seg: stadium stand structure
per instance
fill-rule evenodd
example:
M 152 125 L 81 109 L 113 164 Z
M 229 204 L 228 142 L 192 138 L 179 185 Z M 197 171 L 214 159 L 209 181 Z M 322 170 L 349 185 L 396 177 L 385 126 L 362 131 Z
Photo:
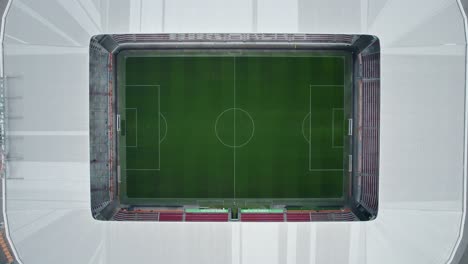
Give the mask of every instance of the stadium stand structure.
M 90 61 L 90 152 L 91 186 L 91 205 L 92 213 L 95 218 L 101 218 L 100 213 L 105 211 L 104 209 L 111 204 L 115 197 L 114 186 L 116 186 L 115 179 L 116 170 L 114 161 L 115 151 L 113 136 L 114 131 L 113 122 L 114 118 L 113 113 L 113 82 L 112 55 L 99 44 L 97 39 L 93 39 L 90 44 L 90 56 L 97 59 Z
M 350 209 L 345 209 L 343 210 L 331 210 L 309 211 L 289 211 L 286 213 L 288 222 L 303 222 L 309 221 L 313 222 L 318 221 L 354 221 L 359 220 Z
M 244 212 L 240 214 L 240 221 L 245 222 L 317 222 L 340 221 L 354 221 L 359 220 L 350 209 L 344 209 L 342 210 L 285 210 L 282 212 Z
M 114 220 L 119 221 L 151 221 L 172 222 L 176 222 L 185 221 L 189 222 L 193 221 L 198 222 L 225 222 L 229 221 L 229 212 L 212 212 L 208 213 L 198 212 L 187 212 L 183 210 L 155 210 L 133 209 L 119 209 L 113 217 Z
M 225 222 L 229 221 L 229 213 L 186 213 L 185 216 L 185 221 L 206 222 L 206 221 L 211 222 Z
M 232 43 L 236 42 L 245 43 L 253 42 L 260 43 L 271 43 L 269 42 L 278 43 L 286 42 L 303 43 L 310 43 L 317 44 L 321 43 L 326 44 L 343 44 L 350 45 L 356 37 L 353 35 L 348 35 L 342 34 L 338 35 L 326 34 L 276 34 L 272 33 L 254 34 L 212 34 L 202 33 L 198 34 L 194 33 L 190 33 L 186 34 L 118 34 L 112 35 L 112 39 L 118 44 L 138 43 L 177 42 L 193 43 L 206 42 Z
M 353 176 L 354 184 L 354 196 L 356 200 L 355 206 L 358 212 L 364 213 L 365 217 L 375 218 L 378 211 L 378 187 L 379 165 L 379 142 L 380 120 L 380 50 L 378 41 L 375 41 L 363 50 L 358 56 L 357 79 L 357 100 L 356 104 L 357 118 L 356 123 L 355 154 L 357 158 L 354 165 L 356 169 Z
M 149 221 L 172 222 L 226 222 L 236 220 L 243 222 L 297 222 L 352 221 L 359 220 L 350 209 L 336 210 L 274 210 L 260 209 L 239 213 L 238 219 L 231 219 L 231 212 L 192 212 L 179 209 L 152 209 L 120 209 L 113 215 L 112 219 L 116 221 Z

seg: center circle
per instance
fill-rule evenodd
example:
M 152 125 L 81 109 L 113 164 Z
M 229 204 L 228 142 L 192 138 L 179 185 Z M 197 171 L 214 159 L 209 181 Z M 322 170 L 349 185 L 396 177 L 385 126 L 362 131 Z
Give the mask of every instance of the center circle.
M 255 126 L 254 121 L 251 115 L 246 111 L 240 108 L 229 108 L 220 113 L 217 117 L 215 123 L 215 133 L 218 140 L 224 145 L 228 147 L 235 148 L 239 148 L 244 146 L 248 144 L 253 137 L 255 132 Z

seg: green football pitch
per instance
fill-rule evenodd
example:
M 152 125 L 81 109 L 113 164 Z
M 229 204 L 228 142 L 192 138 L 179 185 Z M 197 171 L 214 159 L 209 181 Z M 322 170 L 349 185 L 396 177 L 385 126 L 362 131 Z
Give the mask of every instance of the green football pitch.
M 347 96 L 351 81 L 351 56 L 342 52 L 305 52 L 301 53 L 249 52 L 222 52 L 177 54 L 145 51 L 122 53 L 118 56 L 118 113 L 120 117 L 119 141 L 120 197 L 124 202 L 155 201 L 162 199 L 296 199 L 321 198 L 343 198 L 346 191 L 347 164 L 348 120 L 350 113 Z

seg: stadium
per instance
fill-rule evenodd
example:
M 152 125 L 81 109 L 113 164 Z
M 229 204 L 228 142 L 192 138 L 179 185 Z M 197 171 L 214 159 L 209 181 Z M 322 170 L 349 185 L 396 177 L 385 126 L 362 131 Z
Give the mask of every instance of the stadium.
M 0 168 L 2 191 L 2 213 L 0 229 L 0 263 L 348 263 L 468 263 L 468 232 L 466 228 L 467 146 L 467 2 L 454 0 L 408 1 L 381 0 L 377 1 L 274 1 L 106 0 L 2 0 L 0 84 Z
M 138 35 L 98 35 L 91 40 L 90 63 L 90 96 L 91 202 L 95 219 L 175 221 L 345 221 L 374 219 L 377 214 L 379 108 L 379 41 L 373 36 L 289 34 L 142 34 Z

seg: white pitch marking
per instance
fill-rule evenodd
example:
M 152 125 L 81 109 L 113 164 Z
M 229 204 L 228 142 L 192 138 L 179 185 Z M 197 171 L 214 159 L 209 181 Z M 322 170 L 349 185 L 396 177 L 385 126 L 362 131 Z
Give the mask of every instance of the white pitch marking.
M 161 149 L 160 151 L 161 146 L 160 146 L 161 141 L 160 128 L 161 128 L 160 124 L 161 119 L 159 115 L 161 113 L 160 106 L 160 85 L 157 85 L 158 89 L 158 169 L 162 168 L 161 167 Z
M 309 138 L 309 170 L 311 170 L 311 140 L 311 124 L 312 116 L 311 99 L 312 87 L 313 86 L 309 85 L 309 92 L 310 90 L 309 97 Z
M 236 58 L 234 55 L 233 60 L 234 64 L 233 65 L 233 104 L 234 110 L 233 117 L 233 135 L 234 133 L 233 144 L 234 148 L 233 149 L 233 178 L 234 183 L 233 190 L 233 194 L 234 200 L 236 197 L 236 147 L 235 149 L 236 143 L 236 126 L 235 128 L 236 120 L 236 114 L 235 116 L 236 110 L 236 62 Z
M 232 148 L 238 148 L 242 147 L 246 145 L 250 142 L 254 135 L 255 131 L 255 125 L 254 120 L 250 114 L 248 112 L 241 108 L 228 108 L 219 114 L 215 122 L 215 134 L 217 138 L 224 146 Z M 245 142 L 240 145 L 231 145 L 227 144 L 219 137 L 217 129 L 217 125 L 221 116 L 225 114 L 227 112 L 232 110 L 235 112 L 237 110 L 238 110 L 245 113 L 249 118 L 251 120 L 252 126 L 252 130 L 250 138 Z
M 164 121 L 165 125 L 165 129 L 164 136 L 160 139 L 160 143 L 161 143 L 165 140 L 168 130 L 168 126 L 166 118 L 161 112 L 160 115 L 160 119 L 161 117 Z
M 135 110 L 135 118 L 136 126 L 135 131 L 136 129 L 135 140 L 135 145 L 133 146 L 128 146 L 128 145 L 125 147 L 136 148 L 138 147 L 138 117 L 137 119 L 138 113 L 137 115 L 138 111 L 137 108 L 125 108 L 125 110 Z
M 160 117 L 158 114 L 158 125 L 159 123 L 158 130 L 158 166 L 159 168 L 155 169 L 128 169 L 128 168 L 125 170 L 136 171 L 160 171 L 160 162 L 161 158 L 160 147 L 161 138 L 160 140 Z M 158 103 L 158 113 L 161 114 L 160 109 L 160 85 L 124 85 L 127 86 L 134 86 L 153 87 L 158 87 L 158 99 L 157 97 Z M 136 111 L 136 119 L 138 121 L 137 114 L 137 108 L 124 108 L 127 109 L 135 109 Z M 137 121 L 136 122 L 136 132 L 138 135 L 138 125 Z M 136 146 L 125 146 L 128 147 L 137 147 L 137 143 Z M 137 138 L 136 136 L 136 144 L 137 142 L 138 136 Z M 166 134 L 167 132 L 167 125 L 166 127 Z
M 335 111 L 343 111 L 344 113 L 344 108 L 332 108 L 332 148 L 342 148 L 345 146 L 335 146 L 334 137 L 335 132 L 334 134 L 335 127 L 334 120 Z M 343 127 L 344 125 L 344 119 L 343 121 Z
M 310 138 L 307 138 L 307 136 L 304 129 L 304 125 L 306 121 L 306 120 L 310 115 L 310 111 L 304 118 L 302 122 L 302 124 L 301 128 L 304 139 L 309 143 L 310 143 Z
M 309 99 L 309 111 L 310 115 L 309 122 L 309 171 L 344 171 L 344 169 L 312 169 L 311 166 L 311 132 L 312 114 L 311 116 L 312 110 L 311 101 L 312 87 L 343 87 L 343 91 L 344 89 L 345 84 L 339 85 L 315 85 L 309 84 L 309 92 L 310 90 Z

